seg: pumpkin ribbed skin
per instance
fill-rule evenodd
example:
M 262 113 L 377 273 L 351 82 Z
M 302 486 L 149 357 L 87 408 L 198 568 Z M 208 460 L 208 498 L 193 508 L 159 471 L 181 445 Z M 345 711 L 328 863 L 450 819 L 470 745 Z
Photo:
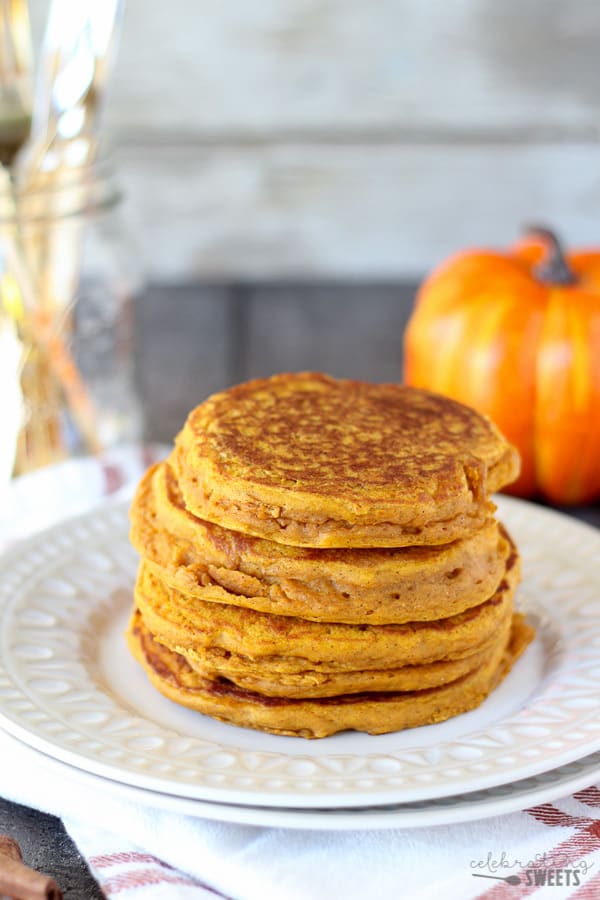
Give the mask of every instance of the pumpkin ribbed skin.
M 569 254 L 565 259 L 575 278 L 574 284 L 551 284 L 537 278 L 536 270 L 547 249 L 542 239 L 529 239 L 517 245 L 511 252 L 471 251 L 454 256 L 430 276 L 421 287 L 405 336 L 405 383 L 445 394 L 489 415 L 522 455 L 521 476 L 508 490 L 524 497 L 541 494 L 553 502 L 568 504 L 587 502 L 600 496 L 600 250 Z

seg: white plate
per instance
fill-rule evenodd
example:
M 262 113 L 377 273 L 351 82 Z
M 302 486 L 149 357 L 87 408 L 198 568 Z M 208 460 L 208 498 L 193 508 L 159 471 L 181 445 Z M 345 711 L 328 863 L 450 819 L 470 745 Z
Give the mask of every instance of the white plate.
M 171 703 L 156 692 L 126 650 L 123 634 L 131 598 L 136 559 L 127 542 L 127 511 L 121 506 L 107 507 L 53 528 L 11 552 L 0 564 L 0 724 L 32 746 L 63 761 L 108 778 L 155 791 L 211 801 L 275 807 L 354 807 L 411 802 L 484 789 L 545 772 L 600 749 L 600 573 L 600 533 L 558 514 L 518 501 L 500 498 L 501 516 L 516 537 L 524 558 L 524 580 L 518 600 L 538 629 L 538 637 L 505 681 L 479 709 L 440 724 L 377 737 L 347 732 L 318 742 L 274 736 L 223 724 Z
M 64 788 L 66 781 L 71 781 L 77 790 L 78 803 L 81 807 L 82 790 L 89 791 L 88 801 L 91 808 L 98 809 L 99 798 L 109 797 L 176 814 L 238 824 L 316 830 L 363 830 L 444 825 L 483 819 L 529 808 L 540 803 L 552 802 L 596 783 L 600 775 L 600 752 L 553 770 L 527 779 L 472 793 L 413 803 L 356 808 L 298 809 L 215 803 L 147 790 L 104 778 L 65 764 L 43 754 L 36 753 L 40 764 L 59 777 L 63 798 L 73 795 Z

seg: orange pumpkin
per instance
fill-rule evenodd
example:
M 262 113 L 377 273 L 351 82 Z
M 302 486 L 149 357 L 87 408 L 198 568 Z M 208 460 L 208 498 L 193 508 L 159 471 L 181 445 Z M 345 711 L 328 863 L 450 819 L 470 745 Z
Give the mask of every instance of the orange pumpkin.
M 455 256 L 433 273 L 421 287 L 405 335 L 405 382 L 448 395 L 488 414 L 521 452 L 522 474 L 510 490 L 522 496 L 543 495 L 554 503 L 570 504 L 587 502 L 600 496 L 600 250 L 580 251 L 565 255 L 555 235 L 544 229 L 534 229 L 530 236 L 506 253 L 475 249 Z

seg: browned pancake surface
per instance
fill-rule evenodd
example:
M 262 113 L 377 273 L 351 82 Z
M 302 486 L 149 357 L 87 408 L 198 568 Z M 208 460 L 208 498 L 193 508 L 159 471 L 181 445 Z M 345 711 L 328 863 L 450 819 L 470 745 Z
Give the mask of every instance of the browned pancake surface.
M 519 560 L 515 551 L 507 565 L 505 576 L 492 598 L 455 616 L 430 622 L 412 622 L 399 625 L 359 625 L 315 622 L 294 617 L 271 615 L 244 608 L 204 602 L 166 585 L 145 563 L 141 564 L 135 591 L 136 603 L 148 628 L 160 641 L 179 650 L 212 650 L 259 659 L 269 659 L 272 665 L 286 671 L 316 668 L 328 670 L 362 670 L 372 668 L 390 668 L 461 657 L 473 652 L 479 644 L 490 639 L 512 613 L 513 593 L 519 577 Z
M 355 693 L 423 690 L 452 682 L 482 665 L 496 649 L 498 644 L 505 645 L 511 621 L 510 615 L 495 632 L 491 638 L 477 645 L 472 652 L 458 658 L 396 668 L 386 668 L 357 671 L 348 670 L 326 671 L 319 669 L 307 669 L 293 673 L 282 672 L 269 660 L 253 659 L 233 654 L 219 657 L 201 650 L 188 650 L 179 647 L 180 652 L 194 671 L 209 679 L 224 678 L 236 686 L 268 696 L 296 698 L 321 698 Z M 178 648 L 167 643 L 167 647 L 178 653 Z
M 186 509 L 171 468 L 163 462 L 149 470 L 140 483 L 131 510 L 131 541 L 148 564 L 154 567 L 158 576 L 174 587 L 201 600 L 224 603 L 276 614 L 296 616 L 316 621 L 381 624 L 444 618 L 479 604 L 493 594 L 503 576 L 510 549 L 509 538 L 492 518 L 470 537 L 442 546 L 366 549 L 317 549 L 293 547 L 236 532 L 197 518 Z
M 253 381 L 213 396 L 190 414 L 171 458 L 187 506 L 195 515 L 229 528 L 296 546 L 398 546 L 429 543 L 440 544 L 472 532 L 490 515 L 489 495 L 517 476 L 519 456 L 490 421 L 464 405 L 429 392 L 393 384 L 379 385 L 334 379 L 320 374 L 300 373 Z
M 449 684 L 420 691 L 392 692 L 371 692 L 318 699 L 295 699 L 267 696 L 241 688 L 224 679 L 207 679 L 193 670 L 183 657 L 156 642 L 139 616 L 135 613 L 128 634 L 130 649 L 146 671 L 153 684 L 166 696 L 176 702 L 229 723 L 276 733 L 312 738 L 322 737 L 348 729 L 378 734 L 442 721 L 478 706 L 505 675 L 533 637 L 533 632 L 520 615 L 515 614 L 508 642 L 494 650 L 481 666 Z

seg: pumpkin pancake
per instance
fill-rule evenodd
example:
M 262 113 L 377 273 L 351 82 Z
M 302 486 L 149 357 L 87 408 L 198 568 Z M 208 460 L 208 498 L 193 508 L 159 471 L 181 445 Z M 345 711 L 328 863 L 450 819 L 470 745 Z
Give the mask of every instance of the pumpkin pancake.
M 245 607 L 264 612 L 339 623 L 382 624 L 445 618 L 483 602 L 493 594 L 503 576 L 511 545 L 492 518 L 472 535 L 443 546 L 367 549 L 314 549 L 294 547 L 243 534 L 200 519 L 187 510 L 170 465 L 161 462 L 146 473 L 140 484 L 131 509 L 131 541 L 158 577 L 182 592 L 205 601 Z
M 268 696 L 299 698 L 316 698 L 363 692 L 421 690 L 451 682 L 480 666 L 494 650 L 499 642 L 505 645 L 512 617 L 508 617 L 489 640 L 480 645 L 471 653 L 458 659 L 387 669 L 372 669 L 364 671 L 347 671 L 327 672 L 313 669 L 295 673 L 281 673 L 271 666 L 268 660 L 255 660 L 234 655 L 218 657 L 210 656 L 197 650 L 188 650 L 159 641 L 172 650 L 181 654 L 194 671 L 210 679 L 221 677 L 242 688 Z
M 281 697 L 269 697 L 241 688 L 222 678 L 208 679 L 193 670 L 183 656 L 173 652 L 154 640 L 140 615 L 135 612 L 128 634 L 130 650 L 143 667 L 156 688 L 171 700 L 225 722 L 279 734 L 315 738 L 350 729 L 378 734 L 442 721 L 478 706 L 505 675 L 532 638 L 532 631 L 518 613 L 514 617 L 508 643 L 498 645 L 482 665 L 448 684 L 418 691 L 367 692 L 316 699 L 293 699 Z
M 484 525 L 493 509 L 489 496 L 518 476 L 518 454 L 488 418 L 455 401 L 422 390 L 393 384 L 379 385 L 331 378 L 318 373 L 280 375 L 243 384 L 214 395 L 190 413 L 170 458 L 187 507 L 195 516 L 234 530 L 297 547 L 392 547 L 447 543 L 473 533 Z
M 210 650 L 258 659 L 269 659 L 274 668 L 290 671 L 315 668 L 342 670 L 387 669 L 457 658 L 473 652 L 477 645 L 488 640 L 512 613 L 512 598 L 519 575 L 519 559 L 515 550 L 509 558 L 504 578 L 493 596 L 483 603 L 451 617 L 434 621 L 384 625 L 321 623 L 294 617 L 270 615 L 253 610 L 216 603 L 207 603 L 165 584 L 145 563 L 141 564 L 135 591 L 135 601 L 150 632 L 165 644 L 182 649 L 204 652 Z

